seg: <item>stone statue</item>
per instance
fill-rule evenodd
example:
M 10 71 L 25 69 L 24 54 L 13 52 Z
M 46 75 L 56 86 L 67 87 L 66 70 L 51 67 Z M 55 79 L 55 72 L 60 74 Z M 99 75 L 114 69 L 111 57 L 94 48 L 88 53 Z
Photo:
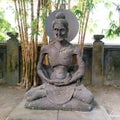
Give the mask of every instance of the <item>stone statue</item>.
M 68 34 L 70 30 L 69 26 L 69 22 L 68 22 L 64 13 L 65 10 L 60 10 L 56 12 L 56 14 L 55 19 L 51 22 L 52 26 L 54 38 L 55 39 L 51 41 L 49 45 L 43 46 L 41 49 L 40 56 L 37 68 L 38 75 L 41 79 L 43 82 L 43 84 L 35 88 L 32 88 L 28 91 L 27 91 L 25 95 L 26 101 L 25 107 L 27 108 L 34 109 L 52 109 L 71 110 L 78 110 L 89 111 L 93 108 L 93 104 L 94 98 L 92 93 L 82 84 L 78 84 L 77 81 L 81 79 L 84 75 L 84 63 L 81 57 L 80 49 L 79 46 L 72 45 L 69 41 L 68 38 Z M 50 65 L 45 65 L 44 62 L 45 55 L 48 55 Z M 76 56 L 77 60 L 77 64 L 73 64 L 72 59 L 73 61 L 73 56 Z

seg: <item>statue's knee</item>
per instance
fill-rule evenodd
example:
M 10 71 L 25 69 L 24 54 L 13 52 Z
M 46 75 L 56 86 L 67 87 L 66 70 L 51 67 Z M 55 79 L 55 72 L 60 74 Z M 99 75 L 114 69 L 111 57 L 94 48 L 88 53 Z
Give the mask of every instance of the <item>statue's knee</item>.
M 36 88 L 32 88 L 26 92 L 25 95 L 26 96 L 30 96 L 34 93 L 35 89 Z
M 94 100 L 94 99 L 93 95 L 89 95 L 86 99 L 85 102 L 89 104 L 93 102 Z
M 78 88 L 76 89 L 74 93 L 74 97 L 88 104 L 90 104 L 94 99 L 93 95 L 89 90 L 84 87 L 80 88 L 82 89 Z
M 88 90 L 86 89 L 87 90 L 83 92 L 82 99 L 83 101 L 89 104 L 92 102 L 94 98 L 92 93 Z

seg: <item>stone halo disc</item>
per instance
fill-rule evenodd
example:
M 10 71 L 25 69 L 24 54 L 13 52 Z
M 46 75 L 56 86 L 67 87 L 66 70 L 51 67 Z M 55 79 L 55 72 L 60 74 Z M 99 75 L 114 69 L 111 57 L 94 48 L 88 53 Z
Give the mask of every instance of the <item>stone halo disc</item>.
M 68 22 L 68 27 L 69 29 L 68 36 L 67 40 L 70 41 L 74 39 L 78 32 L 79 24 L 77 18 L 70 10 L 60 9 L 55 11 L 54 11 L 51 13 L 50 14 L 47 19 L 46 21 L 46 25 L 45 26 L 46 32 L 50 39 L 53 40 L 55 39 L 53 34 L 52 21 L 55 19 L 56 13 L 61 12 L 65 14 L 66 19 Z

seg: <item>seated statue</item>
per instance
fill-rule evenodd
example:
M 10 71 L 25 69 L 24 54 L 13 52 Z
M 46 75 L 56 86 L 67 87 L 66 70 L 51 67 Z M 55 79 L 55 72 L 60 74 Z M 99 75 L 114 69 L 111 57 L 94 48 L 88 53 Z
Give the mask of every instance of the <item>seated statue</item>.
M 40 52 L 39 63 L 38 61 L 37 71 L 38 75 L 41 79 L 43 82 L 43 84 L 37 87 L 33 88 L 26 92 L 25 96 L 26 100 L 25 106 L 26 108 L 35 109 L 50 109 L 73 110 L 77 110 L 88 111 L 92 110 L 93 106 L 94 99 L 93 94 L 81 83 L 77 84 L 79 83 L 76 81 L 80 81 L 84 75 L 84 63 L 82 59 L 80 50 L 79 46 L 73 45 L 69 42 L 68 38 L 69 28 L 69 24 L 64 13 L 65 12 L 58 11 L 56 14 L 55 18 L 52 22 L 51 24 L 52 24 L 53 33 L 55 40 L 51 40 L 50 44 L 42 47 Z M 49 65 L 44 65 L 45 56 L 48 55 L 49 61 Z M 76 56 L 77 62 L 76 64 L 73 64 L 73 57 Z

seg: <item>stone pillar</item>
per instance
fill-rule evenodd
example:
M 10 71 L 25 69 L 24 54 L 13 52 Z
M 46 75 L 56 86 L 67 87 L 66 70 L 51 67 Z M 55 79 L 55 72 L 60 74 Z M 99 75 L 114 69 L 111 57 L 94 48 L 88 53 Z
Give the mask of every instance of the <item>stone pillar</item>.
M 101 35 L 94 35 L 94 38 L 95 40 L 93 44 L 93 51 L 92 66 L 92 85 L 97 86 L 102 86 L 104 81 L 103 80 L 103 63 L 104 49 L 104 43 L 101 41 L 100 40 L 105 36 Z
M 12 34 L 14 33 L 8 32 L 7 34 L 10 38 L 7 42 L 7 72 L 6 79 L 6 83 L 11 84 L 13 85 L 18 83 L 19 81 L 19 43 L 17 39 L 18 33 Z

